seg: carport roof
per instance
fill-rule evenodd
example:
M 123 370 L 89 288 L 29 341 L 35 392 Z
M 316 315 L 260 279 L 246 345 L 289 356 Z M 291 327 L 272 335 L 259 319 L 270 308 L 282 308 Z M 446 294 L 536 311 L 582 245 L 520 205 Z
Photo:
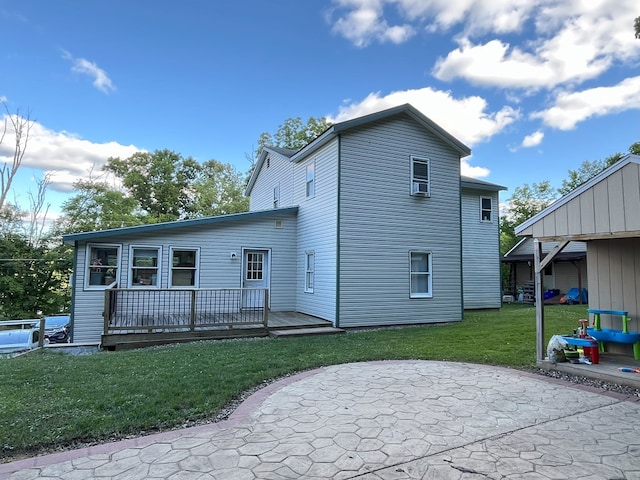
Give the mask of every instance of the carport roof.
M 575 189 L 515 228 L 515 235 L 533 237 L 545 240 L 586 240 L 602 238 L 618 238 L 636 236 L 640 233 L 640 223 L 636 212 L 640 209 L 640 196 L 638 192 L 639 179 L 637 172 L 631 167 L 640 165 L 640 155 L 628 154 L 616 163 Z M 631 175 L 620 171 L 629 166 Z

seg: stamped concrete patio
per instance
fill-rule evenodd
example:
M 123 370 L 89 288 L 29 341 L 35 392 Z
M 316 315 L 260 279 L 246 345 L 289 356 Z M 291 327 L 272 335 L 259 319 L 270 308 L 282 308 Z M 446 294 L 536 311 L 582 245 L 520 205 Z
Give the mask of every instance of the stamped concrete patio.
M 365 480 L 418 479 L 640 479 L 640 398 L 624 396 L 500 367 L 428 361 L 391 361 L 338 365 L 307 372 L 278 381 L 252 395 L 226 421 L 0 465 L 0 478 L 23 479 L 75 479 L 98 478 L 131 479 L 361 479 Z

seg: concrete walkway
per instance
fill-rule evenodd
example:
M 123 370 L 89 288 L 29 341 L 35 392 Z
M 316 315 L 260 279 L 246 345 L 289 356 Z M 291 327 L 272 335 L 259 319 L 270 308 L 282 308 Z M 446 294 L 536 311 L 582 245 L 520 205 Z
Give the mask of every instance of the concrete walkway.
M 23 479 L 84 479 L 95 478 L 134 479 L 362 479 L 366 480 L 417 479 L 640 479 L 640 400 L 556 381 L 549 378 L 496 367 L 428 361 L 391 362 L 337 365 L 306 372 L 272 384 L 244 401 L 228 421 L 0 465 L 0 478 Z

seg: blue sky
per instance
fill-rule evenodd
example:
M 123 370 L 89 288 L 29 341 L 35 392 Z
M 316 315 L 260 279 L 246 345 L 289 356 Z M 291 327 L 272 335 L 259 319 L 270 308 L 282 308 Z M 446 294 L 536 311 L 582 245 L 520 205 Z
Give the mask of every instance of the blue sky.
M 289 117 L 327 117 L 337 122 L 408 102 L 473 149 L 472 156 L 463 160 L 462 173 L 509 187 L 501 198 L 508 198 L 515 187 L 548 179 L 558 187 L 570 168 L 623 151 L 640 138 L 640 40 L 634 39 L 633 20 L 640 12 L 637 0 L 309 0 L 237 0 L 233 2 L 201 0 L 95 0 L 0 0 L 0 61 L 0 97 L 12 111 L 30 112 L 33 123 L 30 142 L 11 199 L 28 205 L 28 191 L 36 189 L 34 179 L 53 173 L 48 197 L 54 217 L 61 202 L 72 194 L 72 181 L 95 175 L 110 155 L 124 158 L 139 150 L 169 149 L 202 161 L 213 159 L 232 164 L 242 173 L 251 167 L 245 156 L 253 149 L 261 132 L 273 132 Z M 0 147 L 0 161 L 4 161 L 12 139 L 8 135 Z

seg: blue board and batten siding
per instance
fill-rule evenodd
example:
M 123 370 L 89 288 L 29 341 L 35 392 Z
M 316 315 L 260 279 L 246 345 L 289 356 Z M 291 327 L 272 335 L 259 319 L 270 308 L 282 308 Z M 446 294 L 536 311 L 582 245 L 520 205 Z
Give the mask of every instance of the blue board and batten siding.
M 498 193 L 485 190 L 475 190 L 463 187 L 461 196 L 462 208 L 462 229 L 464 309 L 501 308 L 501 288 L 500 267 Z M 482 221 L 481 214 L 481 198 L 491 198 L 491 221 Z
M 162 247 L 162 259 L 160 263 L 160 288 L 168 288 L 170 248 L 199 248 L 199 288 L 239 288 L 242 284 L 242 248 L 257 249 L 268 249 L 270 253 L 270 308 L 274 311 L 295 311 L 296 265 L 295 251 L 297 234 L 296 213 L 284 215 L 280 213 L 272 216 L 265 215 L 256 218 L 213 225 L 202 224 L 156 231 L 152 234 L 147 232 L 100 237 L 92 244 L 112 244 L 121 246 L 121 259 L 118 277 L 119 287 L 128 288 L 130 271 L 129 246 L 141 246 Z M 84 289 L 87 241 L 80 241 L 76 243 L 77 266 L 74 277 L 73 341 L 99 343 L 103 332 L 104 289 Z M 230 259 L 230 252 L 237 252 L 237 259 Z
M 460 155 L 414 121 L 404 116 L 397 116 L 342 134 L 340 181 L 340 267 L 339 272 L 340 303 L 339 307 L 340 325 L 344 327 L 459 321 L 462 317 L 460 202 Z M 410 298 L 410 251 L 428 251 L 432 254 L 433 298 Z M 429 159 L 431 163 L 431 198 L 411 195 L 411 155 Z
M 297 162 L 294 169 L 294 202 L 298 207 L 298 236 L 297 311 L 335 322 L 336 303 L 337 223 L 336 217 L 337 207 L 338 163 L 338 139 L 335 138 L 318 150 Z M 313 293 L 305 291 L 306 255 L 310 251 L 314 253 L 315 259 L 314 286 Z M 306 179 L 307 165 L 314 163 L 315 177 L 315 194 L 309 199 L 306 195 Z

